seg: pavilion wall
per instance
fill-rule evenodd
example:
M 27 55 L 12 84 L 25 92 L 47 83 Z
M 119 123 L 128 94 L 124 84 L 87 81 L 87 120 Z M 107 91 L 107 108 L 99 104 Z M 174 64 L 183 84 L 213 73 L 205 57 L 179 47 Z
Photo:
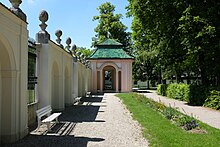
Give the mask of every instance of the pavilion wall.
M 114 68 L 116 73 L 116 75 L 115 79 L 116 83 L 115 92 L 131 92 L 132 90 L 132 64 L 133 60 L 129 59 L 120 60 L 116 59 L 104 60 L 95 59 L 97 60 L 92 59 L 94 60 L 90 60 L 91 64 L 91 70 L 92 68 L 91 77 L 92 77 L 91 88 L 93 93 L 104 92 L 104 79 L 103 72 L 105 67 L 110 66 Z

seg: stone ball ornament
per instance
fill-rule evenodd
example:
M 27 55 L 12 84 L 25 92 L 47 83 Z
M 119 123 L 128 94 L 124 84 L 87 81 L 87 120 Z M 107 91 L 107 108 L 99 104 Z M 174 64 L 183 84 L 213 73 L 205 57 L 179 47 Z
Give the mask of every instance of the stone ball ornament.
M 76 50 L 76 46 L 75 43 L 72 47 L 72 51 L 75 51 Z
M 39 19 L 42 23 L 44 23 L 48 20 L 49 16 L 47 12 L 48 11 L 43 10 L 40 12 Z
M 19 8 L 19 6 L 22 2 L 22 0 L 9 0 L 13 7 L 15 8 Z
M 71 38 L 69 36 L 66 40 L 66 44 L 69 46 L 71 43 Z
M 26 22 L 27 19 L 25 18 L 27 18 L 25 13 L 19 8 L 19 6 L 22 2 L 22 0 L 9 0 L 10 4 L 11 2 L 12 7 L 10 9 L 12 12 L 24 21 Z
M 77 52 L 77 55 L 80 56 L 81 54 L 81 52 Z
M 59 39 L 62 35 L 62 31 L 61 30 L 57 30 L 55 33 L 55 34 Z
M 84 53 L 83 55 L 82 53 L 80 56 L 81 59 L 84 59 L 85 57 Z

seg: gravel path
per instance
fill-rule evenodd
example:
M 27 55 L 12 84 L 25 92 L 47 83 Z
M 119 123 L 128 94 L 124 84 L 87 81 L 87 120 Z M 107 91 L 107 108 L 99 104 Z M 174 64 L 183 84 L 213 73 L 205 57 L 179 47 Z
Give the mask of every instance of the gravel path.
M 140 127 L 136 121 L 132 120 L 130 113 L 124 106 L 117 97 L 114 96 L 114 94 L 105 94 L 101 102 L 96 103 L 92 103 L 91 105 L 96 106 L 100 106 L 98 114 L 96 117 L 94 122 L 84 122 L 77 124 L 75 130 L 74 128 L 73 134 L 76 136 L 85 136 L 91 138 L 102 138 L 105 140 L 98 142 L 88 142 L 88 147 L 91 146 L 116 147 L 144 147 L 149 146 L 147 142 L 142 136 Z
M 72 147 L 147 147 L 148 143 L 143 137 L 141 132 L 141 128 L 137 122 L 133 120 L 130 113 L 121 102 L 118 98 L 112 94 L 99 95 L 88 98 L 82 98 L 83 103 L 66 108 L 65 110 L 59 118 L 60 123 L 52 127 L 52 131 L 48 133 L 45 130 L 46 126 L 42 125 L 40 129 L 32 131 L 30 134 L 23 139 L 13 144 L 7 145 L 7 147 Z

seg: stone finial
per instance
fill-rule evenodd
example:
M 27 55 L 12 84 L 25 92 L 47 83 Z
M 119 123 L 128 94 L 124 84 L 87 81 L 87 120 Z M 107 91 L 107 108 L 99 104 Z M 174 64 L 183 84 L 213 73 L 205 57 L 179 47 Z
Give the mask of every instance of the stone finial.
M 81 63 L 85 64 L 85 56 L 86 55 L 82 54 L 80 56 L 81 61 L 80 59 Z
M 46 30 L 47 24 L 45 23 L 48 19 L 49 17 L 48 13 L 44 10 L 42 10 L 39 15 L 39 19 L 41 22 L 41 24 L 39 25 L 41 29 L 36 35 L 36 39 L 37 43 L 48 43 L 48 42 L 50 39 L 50 35 Z
M 87 61 L 87 60 L 85 60 L 85 65 L 87 69 L 87 64 L 88 66 Z
M 69 36 L 66 40 L 67 47 L 68 45 L 69 47 L 72 41 L 70 37 Z
M 70 37 L 69 36 L 66 40 L 66 45 L 67 43 L 66 49 L 70 52 L 71 52 L 70 49 L 71 45 L 70 47 L 71 42 L 72 42 Z
M 9 0 L 12 5 L 12 7 L 18 9 L 20 4 L 22 3 L 22 0 Z
M 20 18 L 24 21 L 26 22 L 26 18 L 27 18 L 25 13 L 23 13 L 23 12 L 19 7 L 19 6 L 22 2 L 22 0 L 9 0 L 12 6 L 10 9 L 13 13 L 14 13 Z
M 88 68 L 90 67 L 90 63 L 87 59 L 85 62 L 87 63 L 85 64 L 87 69 Z
M 63 48 L 63 45 L 61 43 L 61 39 L 60 38 L 62 35 L 62 31 L 61 30 L 57 30 L 55 33 L 55 34 L 57 37 L 56 41 L 58 45 L 62 48 Z
M 77 60 L 81 62 L 81 57 L 80 59 L 81 55 L 81 52 L 77 52 Z
M 76 47 L 75 43 L 72 47 L 72 52 L 75 57 L 76 55 Z
M 46 31 L 47 24 L 45 22 L 48 20 L 49 16 L 47 12 L 48 11 L 42 10 L 39 15 L 39 19 L 42 23 L 38 26 L 40 26 L 42 31 Z
M 72 50 L 73 61 L 76 62 L 77 62 L 76 48 L 77 48 L 75 44 L 72 46 L 71 52 Z

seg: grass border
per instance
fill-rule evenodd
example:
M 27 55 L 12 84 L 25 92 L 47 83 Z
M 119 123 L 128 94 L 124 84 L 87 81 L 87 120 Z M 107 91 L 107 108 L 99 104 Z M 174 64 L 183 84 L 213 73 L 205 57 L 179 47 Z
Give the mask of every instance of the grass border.
M 120 98 L 132 114 L 133 119 L 137 120 L 141 125 L 143 129 L 143 134 L 145 138 L 149 141 L 151 147 L 152 146 L 205 146 L 213 147 L 220 146 L 220 130 L 216 129 L 205 124 L 201 122 L 199 122 L 200 126 L 209 132 L 206 134 L 196 134 L 186 131 L 175 125 L 171 123 L 171 121 L 167 119 L 160 114 L 155 110 L 147 106 L 144 102 L 144 99 L 148 99 L 145 96 L 136 94 L 137 93 L 130 93 L 128 94 L 117 94 L 116 96 Z M 140 101 L 140 99 L 143 100 L 143 101 Z

